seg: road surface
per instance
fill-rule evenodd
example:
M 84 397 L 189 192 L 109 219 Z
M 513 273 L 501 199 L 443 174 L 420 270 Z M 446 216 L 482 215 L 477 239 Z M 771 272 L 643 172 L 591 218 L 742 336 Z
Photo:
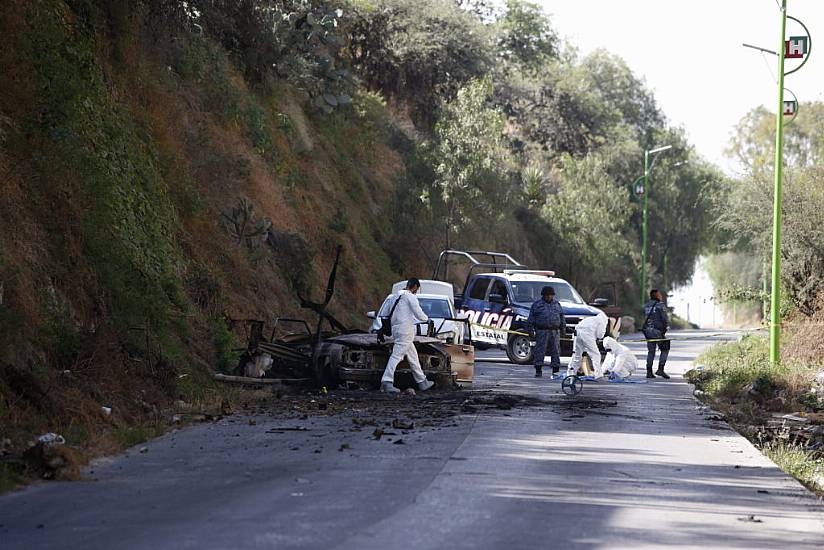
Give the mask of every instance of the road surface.
M 587 384 L 579 398 L 563 397 L 557 382 L 532 378 L 530 367 L 516 367 L 501 360 L 501 352 L 482 352 L 476 367 L 476 387 L 540 398 L 540 405 L 456 416 L 437 426 L 410 430 L 397 445 L 397 437 L 378 440 L 361 431 L 353 432 L 351 418 L 317 417 L 305 421 L 306 431 L 277 431 L 284 421 L 268 415 L 238 416 L 174 432 L 118 457 L 95 463 L 84 482 L 43 483 L 0 497 L 0 546 L 4 550 L 65 549 L 339 549 L 614 548 L 824 548 L 824 509 L 817 499 L 692 398 L 691 389 L 680 377 L 700 351 L 720 338 L 704 332 L 681 332 L 670 356 L 673 379 L 643 384 Z M 632 344 L 641 358 L 643 344 Z

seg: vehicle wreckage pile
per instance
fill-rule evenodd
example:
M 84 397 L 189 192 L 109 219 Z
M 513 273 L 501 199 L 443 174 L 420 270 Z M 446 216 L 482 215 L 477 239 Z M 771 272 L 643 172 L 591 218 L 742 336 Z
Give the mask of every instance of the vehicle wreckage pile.
M 268 336 L 264 332 L 265 322 L 257 319 L 232 320 L 244 327 L 247 342 L 234 373 L 240 377 L 253 380 L 263 378 L 296 379 L 310 379 L 320 387 L 336 388 L 340 385 L 362 384 L 366 387 L 376 387 L 391 353 L 393 342 L 391 337 L 383 340 L 375 334 L 349 329 L 326 310 L 334 295 L 336 275 L 341 253 L 340 245 L 329 278 L 323 302 L 315 302 L 298 295 L 302 308 L 312 310 L 318 317 L 315 327 L 300 319 L 277 317 Z M 474 367 L 474 348 L 470 342 L 449 343 L 435 336 L 430 325 L 428 334 L 415 337 L 415 343 L 424 373 L 440 388 L 450 388 L 472 382 Z M 399 367 L 397 373 L 400 386 L 411 385 L 412 379 L 408 366 L 404 360 Z M 453 319 L 457 322 L 466 322 L 466 319 Z

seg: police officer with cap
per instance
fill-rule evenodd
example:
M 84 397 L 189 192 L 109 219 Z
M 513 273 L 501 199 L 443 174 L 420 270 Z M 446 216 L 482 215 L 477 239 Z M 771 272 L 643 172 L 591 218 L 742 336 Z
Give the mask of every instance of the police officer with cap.
M 560 371 L 560 339 L 566 328 L 565 319 L 561 305 L 555 298 L 555 289 L 551 286 L 544 286 L 542 290 L 542 297 L 532 304 L 526 324 L 527 328 L 534 337 L 536 341 L 533 351 L 533 362 L 535 369 L 535 377 L 542 377 L 544 361 L 548 349 L 551 358 L 550 366 L 554 375 Z

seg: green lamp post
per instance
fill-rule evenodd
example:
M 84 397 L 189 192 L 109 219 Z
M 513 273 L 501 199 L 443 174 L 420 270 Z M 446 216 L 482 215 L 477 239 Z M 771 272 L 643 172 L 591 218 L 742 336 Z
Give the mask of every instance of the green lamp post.
M 794 119 L 798 110 L 798 101 L 792 93 L 793 99 L 785 102 L 784 95 L 785 91 L 784 82 L 786 76 L 797 71 L 808 61 L 811 48 L 811 36 L 805 25 L 795 18 L 787 15 L 787 0 L 781 0 L 780 19 L 780 39 L 778 55 L 778 108 L 776 114 L 775 156 L 774 175 L 773 232 L 770 313 L 770 362 L 776 365 L 780 360 L 780 285 L 781 215 L 783 168 L 784 119 L 788 116 Z M 786 26 L 787 18 L 797 22 L 807 34 L 803 36 L 792 36 L 786 39 Z M 800 65 L 794 69 L 785 73 L 785 59 L 798 59 L 802 60 Z
M 646 287 L 647 277 L 646 268 L 647 264 L 648 204 L 648 199 L 650 183 L 650 175 L 655 163 L 658 154 L 664 151 L 671 149 L 671 144 L 644 151 L 644 176 L 642 176 L 644 184 L 641 188 L 642 192 L 642 240 L 641 263 L 640 286 L 641 306 L 646 302 Z M 635 185 L 637 195 L 638 193 L 638 181 L 637 179 Z M 649 162 L 652 156 L 652 163 Z

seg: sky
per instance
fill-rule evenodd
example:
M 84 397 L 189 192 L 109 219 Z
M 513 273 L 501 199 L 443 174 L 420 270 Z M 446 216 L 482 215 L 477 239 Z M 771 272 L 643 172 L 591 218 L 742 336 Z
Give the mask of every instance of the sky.
M 671 123 L 684 128 L 699 154 L 732 175 L 741 171 L 735 162 L 726 158 L 724 153 L 735 125 L 751 109 L 763 104 L 774 112 L 777 104 L 777 57 L 743 47 L 744 42 L 777 51 L 780 27 L 779 10 L 775 0 L 536 0 L 550 16 L 555 28 L 584 54 L 600 47 L 622 57 L 636 74 L 644 78 Z M 799 72 L 786 78 L 786 86 L 796 94 L 801 102 L 815 100 L 824 101 L 824 0 L 788 0 L 788 14 L 802 20 L 810 31 L 814 43 L 809 62 Z M 788 21 L 788 35 L 803 34 L 798 24 Z
M 774 113 L 777 105 L 777 57 L 743 47 L 742 42 L 776 51 L 779 43 L 780 11 L 775 0 L 534 0 L 545 8 L 559 34 L 578 48 L 582 55 L 600 47 L 623 58 L 635 74 L 645 80 L 671 124 L 683 127 L 698 153 L 731 175 L 739 174 L 742 167 L 725 155 L 734 127 L 749 110 L 763 104 Z M 788 14 L 803 21 L 814 39 L 809 62 L 798 72 L 787 77 L 785 86 L 793 91 L 801 102 L 824 99 L 824 0 L 788 0 Z M 712 283 L 699 262 L 691 284 L 674 291 L 667 300 L 677 314 L 704 327 L 722 326 L 725 321 L 720 308 L 714 305 Z M 804 34 L 796 23 L 788 21 L 787 36 Z

